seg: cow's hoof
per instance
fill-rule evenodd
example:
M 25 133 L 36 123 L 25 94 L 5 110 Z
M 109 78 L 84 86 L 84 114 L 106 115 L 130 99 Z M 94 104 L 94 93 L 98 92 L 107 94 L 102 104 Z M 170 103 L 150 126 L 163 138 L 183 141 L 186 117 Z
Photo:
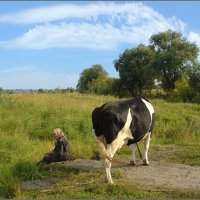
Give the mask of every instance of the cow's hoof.
M 130 161 L 130 166 L 135 166 L 137 164 L 133 161 Z
M 143 165 L 146 166 L 150 165 L 150 163 L 148 161 L 144 160 L 143 161 Z
M 105 183 L 113 185 L 114 183 L 112 179 L 107 179 L 109 178 L 105 177 Z
M 106 183 L 111 185 L 115 185 L 113 181 L 107 181 Z

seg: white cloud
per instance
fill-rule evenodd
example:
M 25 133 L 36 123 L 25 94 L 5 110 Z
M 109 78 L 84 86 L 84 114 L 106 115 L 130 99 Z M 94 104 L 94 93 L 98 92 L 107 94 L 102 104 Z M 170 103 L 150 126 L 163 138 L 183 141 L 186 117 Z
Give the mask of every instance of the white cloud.
M 4 15 L 0 15 L 0 22 L 3 23 L 16 23 L 20 24 L 39 23 L 49 22 L 57 20 L 61 20 L 70 18 L 87 19 L 97 19 L 95 18 L 101 15 L 109 15 L 112 17 L 119 17 L 120 15 L 126 17 L 125 15 L 131 13 L 138 15 L 143 15 L 144 11 L 145 12 L 153 11 L 151 9 L 141 3 L 137 2 L 137 3 L 133 2 L 133 3 L 124 3 L 102 2 L 94 2 L 96 3 L 78 4 L 67 4 L 42 7 L 34 8 L 22 11 L 17 13 Z
M 188 36 L 188 40 L 191 42 L 197 43 L 196 44 L 200 49 L 200 34 L 194 32 L 190 32 Z M 198 56 L 198 60 L 200 63 L 200 53 Z
M 188 40 L 191 42 L 195 42 L 198 46 L 199 48 L 200 46 L 200 34 L 194 32 L 190 32 L 188 36 Z
M 130 40 L 129 33 L 124 32 L 127 30 L 122 31 L 108 24 L 102 24 L 93 25 L 86 23 L 77 24 L 67 23 L 64 22 L 58 25 L 48 24 L 38 26 L 30 30 L 22 36 L 13 40 L 0 42 L 0 46 L 3 46 L 7 48 L 22 48 L 41 49 L 57 47 L 64 48 L 62 47 L 73 48 L 81 48 L 102 49 L 111 49 L 116 47 L 119 42 L 124 42 Z
M 132 45 L 142 43 L 147 44 L 150 37 L 153 34 L 170 29 L 178 31 L 184 31 L 186 24 L 180 20 L 174 17 L 170 18 L 166 18 L 162 15 L 151 8 L 139 2 L 129 2 L 125 3 L 119 2 L 93 2 L 82 5 L 74 4 L 69 4 L 46 7 L 35 8 L 27 10 L 14 14 L 0 16 L 0 22 L 11 23 L 36 23 L 35 27 L 29 30 L 20 37 L 6 41 L 0 41 L 0 47 L 9 48 L 29 48 L 34 49 L 57 48 L 80 48 L 101 49 L 112 50 L 117 48 L 120 44 L 127 43 Z

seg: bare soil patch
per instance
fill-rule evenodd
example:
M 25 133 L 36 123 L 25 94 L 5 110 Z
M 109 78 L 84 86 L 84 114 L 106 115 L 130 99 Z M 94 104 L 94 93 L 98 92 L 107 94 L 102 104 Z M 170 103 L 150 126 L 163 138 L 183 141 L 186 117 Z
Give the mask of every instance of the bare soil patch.
M 169 190 L 183 190 L 196 191 L 200 191 L 200 167 L 195 167 L 182 164 L 175 164 L 167 162 L 152 161 L 149 166 L 143 166 L 140 162 L 135 166 L 129 166 L 129 160 L 121 159 L 126 164 L 120 165 L 113 164 L 112 171 L 120 170 L 124 175 L 124 179 L 130 180 L 137 184 L 141 186 L 143 185 L 147 188 L 161 188 Z M 103 165 L 102 161 L 76 159 L 78 160 L 67 162 L 62 164 L 66 166 L 77 168 L 85 170 L 103 170 Z M 113 179 L 115 183 L 115 179 L 113 178 Z
M 132 183 L 137 186 L 141 189 L 152 191 L 173 191 L 196 192 L 200 193 L 200 167 L 195 166 L 191 166 L 184 164 L 174 164 L 181 158 L 177 157 L 177 153 L 185 151 L 186 152 L 189 147 L 185 148 L 173 146 L 160 147 L 158 146 L 152 146 L 150 150 L 150 166 L 143 166 L 142 161 L 138 161 L 137 166 L 129 166 L 129 159 L 119 158 L 120 155 L 117 156 L 119 160 L 121 160 L 123 164 L 117 164 L 113 163 L 111 173 L 118 172 L 123 175 L 120 179 L 121 182 L 127 181 Z M 58 163 L 54 163 L 51 165 L 57 165 L 67 167 L 75 168 L 83 170 L 92 171 L 104 171 L 103 162 L 98 160 L 90 160 L 76 159 L 76 160 Z M 27 181 L 21 183 L 21 188 L 26 190 L 51 188 L 58 180 L 52 177 L 51 178 L 40 180 Z M 116 183 L 120 180 L 114 177 L 113 176 L 113 181 Z M 199 149 L 195 150 L 199 152 Z M 103 182 L 103 175 L 102 180 Z

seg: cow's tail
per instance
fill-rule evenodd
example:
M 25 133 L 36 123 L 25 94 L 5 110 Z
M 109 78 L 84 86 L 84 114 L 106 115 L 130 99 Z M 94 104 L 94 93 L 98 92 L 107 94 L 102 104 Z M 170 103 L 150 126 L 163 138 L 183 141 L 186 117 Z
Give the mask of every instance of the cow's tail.
M 112 161 L 112 159 L 108 153 L 106 149 L 106 142 L 103 136 L 100 137 L 102 138 L 97 138 L 96 133 L 95 135 L 94 129 L 92 132 L 93 136 L 95 139 L 99 147 L 101 156 L 103 157 L 101 158 L 108 159 L 110 161 Z
M 111 158 L 106 149 L 106 142 L 103 136 L 101 138 L 97 138 L 97 137 L 94 132 L 94 129 L 93 131 L 93 136 L 95 139 L 99 147 L 101 156 L 103 159 L 107 159 L 111 162 L 117 164 L 125 164 L 124 162 L 120 160 L 115 158 Z
M 112 159 L 106 150 L 106 146 L 105 145 L 102 141 L 98 140 L 97 141 L 97 142 L 100 148 L 100 151 L 102 158 L 107 159 L 112 162 L 113 159 Z

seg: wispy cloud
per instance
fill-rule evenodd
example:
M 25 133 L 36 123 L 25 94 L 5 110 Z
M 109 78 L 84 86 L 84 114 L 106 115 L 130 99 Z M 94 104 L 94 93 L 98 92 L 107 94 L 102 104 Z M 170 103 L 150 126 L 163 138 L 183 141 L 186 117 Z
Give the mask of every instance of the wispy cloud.
M 150 8 L 138 2 L 126 3 L 101 2 L 100 2 L 94 2 L 96 3 L 78 4 L 68 4 L 40 7 L 24 10 L 20 12 L 14 13 L 15 14 L 0 15 L 0 23 L 16 23 L 20 24 L 39 23 L 50 22 L 58 20 L 69 19 L 93 19 L 93 20 L 100 16 L 107 15 L 113 18 L 125 18 L 128 16 L 136 17 L 135 18 L 136 21 L 139 15 L 144 18 L 153 17 L 151 16 L 157 17 L 160 15 L 154 11 Z
M 0 41 L 0 47 L 9 48 L 29 48 L 34 49 L 57 48 L 78 48 L 101 49 L 112 50 L 117 48 L 120 44 L 127 43 L 132 45 L 142 43 L 147 44 L 149 37 L 153 34 L 170 29 L 183 32 L 185 28 L 186 24 L 175 17 L 167 18 L 162 15 L 151 8 L 139 2 L 128 2 L 124 3 L 120 2 L 94 2 L 80 5 L 78 4 L 68 4 L 46 7 L 34 8 L 13 14 L 5 15 L 0 15 L 0 23 L 36 24 L 35 27 L 29 30 L 21 36 L 7 41 Z
M 8 68 L 9 69 L 0 70 L 0 74 L 4 73 L 8 73 L 23 72 L 32 71 L 35 69 L 32 67 L 26 67 L 22 66 L 22 67 Z
M 83 5 L 69 4 L 58 5 L 41 7 L 37 8 L 34 8 L 22 11 L 17 13 L 4 15 L 0 15 L 0 22 L 3 23 L 13 23 L 22 24 L 51 22 L 52 21 L 65 19 L 70 18 L 83 18 L 85 19 L 94 18 L 99 15 L 110 14 L 110 13 L 115 14 L 124 10 L 125 9 L 130 9 L 127 4 L 121 5 L 123 6 L 119 9 L 115 10 L 113 7 L 113 3 L 106 2 L 106 4 L 104 3 L 91 3 Z
M 22 48 L 41 49 L 57 47 L 64 48 L 64 47 L 69 48 L 79 48 L 102 49 L 115 49 L 119 43 L 123 42 L 132 43 L 137 43 L 138 37 L 142 30 L 136 29 L 132 35 L 126 26 L 120 30 L 119 28 L 111 26 L 110 24 L 98 24 L 94 25 L 87 23 L 75 24 L 62 22 L 64 23 L 58 24 L 60 25 L 48 24 L 42 25 L 30 30 L 22 36 L 13 40 L 0 42 L 0 46 L 3 46 L 7 48 Z M 143 38 L 138 38 L 141 40 Z

